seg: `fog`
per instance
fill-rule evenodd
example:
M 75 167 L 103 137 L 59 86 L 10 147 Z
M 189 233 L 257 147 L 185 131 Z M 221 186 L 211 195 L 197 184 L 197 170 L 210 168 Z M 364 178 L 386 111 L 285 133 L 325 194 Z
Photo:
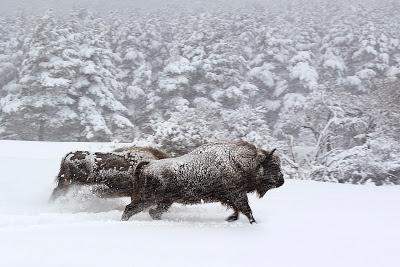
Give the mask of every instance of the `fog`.
M 329 4 L 333 1 L 327 0 L 262 0 L 171 0 L 167 1 L 163 0 L 147 0 L 145 1 L 137 0 L 51 0 L 0 0 L 0 15 L 7 15 L 12 16 L 21 11 L 27 14 L 42 14 L 45 10 L 52 9 L 57 13 L 67 13 L 74 8 L 85 8 L 102 13 L 108 12 L 112 10 L 118 10 L 129 11 L 134 9 L 149 10 L 158 10 L 172 7 L 180 11 L 183 9 L 190 10 L 212 10 L 216 8 L 221 9 L 230 9 L 228 8 L 244 9 L 256 6 L 262 6 L 268 9 L 281 8 L 296 3 L 302 3 L 305 5 L 312 3 L 324 3 Z M 400 1 L 396 0 L 385 0 L 381 1 L 373 0 L 337 0 L 335 4 L 349 5 L 362 6 L 380 5 L 383 3 L 395 3 Z
M 35 13 L 42 12 L 47 9 L 51 8 L 58 12 L 61 12 L 72 9 L 74 7 L 86 8 L 95 9 L 100 11 L 104 11 L 108 9 L 119 9 L 143 7 L 149 8 L 157 1 L 151 0 L 144 1 L 132 0 L 128 1 L 120 0 L 106 1 L 108 0 L 34 0 L 36 1 L 28 0 L 1 0 L 1 12 L 4 16 L 5 13 L 12 13 L 19 10 L 23 10 L 29 13 Z
M 261 1 L 247 0 L 220 0 L 216 1 L 210 0 L 190 0 L 186 1 L 178 0 L 167 1 L 159 0 L 148 0 L 144 1 L 138 0 L 61 0 L 0 0 L 1 7 L 0 14 L 4 15 L 7 14 L 11 15 L 16 12 L 22 10 L 28 13 L 41 13 L 47 9 L 53 9 L 59 13 L 67 12 L 75 7 L 80 8 L 87 8 L 92 10 L 96 10 L 100 12 L 106 12 L 110 10 L 127 10 L 140 8 L 141 9 L 162 9 L 168 6 L 179 5 L 180 7 L 191 8 L 203 8 L 206 6 L 210 8 L 217 6 L 231 6 L 240 7 Z M 272 2 L 270 1 L 262 1 L 265 2 Z

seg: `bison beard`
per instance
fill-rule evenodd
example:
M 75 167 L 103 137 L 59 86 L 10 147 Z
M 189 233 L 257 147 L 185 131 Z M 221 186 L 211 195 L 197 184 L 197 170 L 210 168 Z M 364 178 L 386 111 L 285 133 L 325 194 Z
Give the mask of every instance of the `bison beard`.
M 234 213 L 226 219 L 233 222 L 238 219 L 239 213 L 243 213 L 251 223 L 255 222 L 251 209 L 248 202 L 247 193 L 256 191 L 261 198 L 269 189 L 281 186 L 283 182 L 283 177 L 280 168 L 279 158 L 271 153 L 244 142 L 234 142 L 232 143 L 220 143 L 204 145 L 181 157 L 141 162 L 136 167 L 133 180 L 132 202 L 126 207 L 121 220 L 127 220 L 133 215 L 153 206 L 148 212 L 153 219 L 160 219 L 162 214 L 167 211 L 173 203 L 190 204 L 195 204 L 203 202 L 219 202 L 233 209 Z

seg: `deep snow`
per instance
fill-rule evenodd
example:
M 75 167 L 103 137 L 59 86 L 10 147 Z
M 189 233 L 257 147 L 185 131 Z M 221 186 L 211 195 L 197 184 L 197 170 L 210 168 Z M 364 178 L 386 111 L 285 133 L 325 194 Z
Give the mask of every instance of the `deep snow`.
M 400 238 L 400 188 L 396 186 L 377 187 L 370 185 L 363 186 L 287 180 L 283 187 L 270 191 L 262 200 L 251 195 L 251 206 L 258 224 L 251 226 L 243 215 L 237 223 L 227 223 L 223 219 L 231 213 L 219 204 L 208 204 L 192 206 L 173 206 L 162 221 L 153 221 L 144 213 L 133 217 L 127 222 L 120 222 L 122 210 L 129 199 L 102 200 L 76 190 L 54 204 L 47 203 L 62 155 L 71 150 L 84 149 L 106 151 L 115 147 L 111 144 L 91 143 L 50 143 L 7 141 L 0 141 L 0 266 L 196 266 L 308 266 L 363 266 L 400 266 L 399 250 Z

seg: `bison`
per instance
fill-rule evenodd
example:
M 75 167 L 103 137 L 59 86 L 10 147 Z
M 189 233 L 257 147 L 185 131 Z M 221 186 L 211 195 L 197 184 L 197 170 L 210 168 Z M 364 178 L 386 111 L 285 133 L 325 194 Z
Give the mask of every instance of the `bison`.
M 132 174 L 139 162 L 165 158 L 169 156 L 162 151 L 149 147 L 127 147 L 114 150 L 113 152 L 105 153 L 82 151 L 69 152 L 62 160 L 59 172 L 56 179 L 57 185 L 53 191 L 50 200 L 54 200 L 65 193 L 71 185 L 89 185 L 93 186 L 92 191 L 100 197 L 120 197 L 131 196 L 132 188 Z
M 233 221 L 237 220 L 240 212 L 246 216 L 251 224 L 256 222 L 248 202 L 247 193 L 256 192 L 261 199 L 269 189 L 283 186 L 284 180 L 281 171 L 279 156 L 273 154 L 275 150 L 269 151 L 264 150 L 244 141 L 207 144 L 201 146 L 189 153 L 179 157 L 150 161 L 144 160 L 138 164 L 133 174 L 133 181 L 132 202 L 126 206 L 121 220 L 127 220 L 133 215 L 153 206 L 148 212 L 153 219 L 161 219 L 161 215 L 168 210 L 173 203 L 188 204 L 195 204 L 205 202 L 219 202 L 233 209 L 234 213 L 228 217 L 226 221 Z

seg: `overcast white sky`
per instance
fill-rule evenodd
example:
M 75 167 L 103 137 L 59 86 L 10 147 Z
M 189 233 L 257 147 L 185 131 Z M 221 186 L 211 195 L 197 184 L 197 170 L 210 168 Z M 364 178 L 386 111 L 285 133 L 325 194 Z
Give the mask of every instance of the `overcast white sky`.
M 202 7 L 207 1 L 207 5 L 217 2 L 221 5 L 232 5 L 235 3 L 245 4 L 256 1 L 273 1 L 271 0 L 0 0 L 0 12 L 2 15 L 7 14 L 11 15 L 19 9 L 23 9 L 28 13 L 42 12 L 47 9 L 52 8 L 58 12 L 67 11 L 71 10 L 74 5 L 78 7 L 86 7 L 100 11 L 106 11 L 116 9 L 120 9 L 124 10 L 137 7 L 144 8 L 161 8 L 166 5 L 170 5 L 178 2 L 183 3 L 187 6 Z M 282 3 L 282 0 L 278 1 Z
M 135 8 L 154 9 L 161 9 L 168 4 L 170 6 L 179 3 L 179 6 L 184 5 L 185 7 L 202 8 L 212 9 L 216 6 L 225 7 L 240 7 L 247 6 L 255 2 L 264 4 L 266 8 L 276 6 L 286 6 L 286 4 L 294 1 L 299 2 L 312 2 L 333 1 L 331 0 L 0 0 L 0 15 L 14 15 L 16 11 L 23 9 L 27 13 L 42 13 L 47 9 L 51 8 L 58 12 L 69 12 L 75 4 L 76 7 L 84 7 L 102 12 L 119 9 L 122 10 L 127 10 Z M 368 2 L 378 4 L 381 2 L 393 1 L 391 2 L 400 2 L 400 0 L 335 0 L 336 3 L 341 2 L 345 4 L 349 3 L 367 5 Z
M 156 3 L 160 4 L 160 0 L 117 0 L 0 0 L 0 7 L 1 13 L 11 13 L 23 8 L 26 11 L 30 13 L 40 12 L 49 8 L 53 8 L 57 11 L 69 11 L 74 5 L 80 7 L 89 7 L 94 9 L 98 9 L 102 11 L 113 9 L 123 9 L 133 7 L 149 7 Z

